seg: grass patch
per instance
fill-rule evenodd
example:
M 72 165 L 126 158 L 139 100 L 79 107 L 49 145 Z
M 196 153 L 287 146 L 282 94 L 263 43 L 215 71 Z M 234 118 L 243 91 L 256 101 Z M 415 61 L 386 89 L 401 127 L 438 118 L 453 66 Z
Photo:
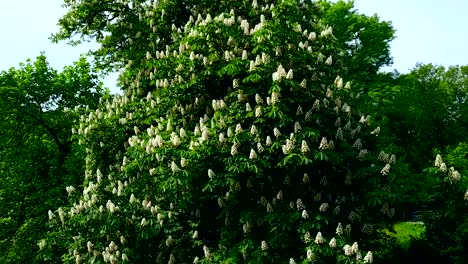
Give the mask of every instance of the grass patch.
M 425 225 L 420 222 L 403 222 L 394 225 L 395 233 L 385 229 L 385 233 L 388 235 L 396 238 L 400 247 L 403 249 L 407 250 L 411 244 L 411 240 L 416 239 L 420 239 L 424 237 L 425 229 Z

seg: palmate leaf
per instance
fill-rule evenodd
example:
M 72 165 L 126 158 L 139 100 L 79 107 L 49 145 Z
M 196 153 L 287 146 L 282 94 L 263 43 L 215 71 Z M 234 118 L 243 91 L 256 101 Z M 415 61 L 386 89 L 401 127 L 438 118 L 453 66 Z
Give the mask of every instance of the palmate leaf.
M 285 157 L 278 163 L 278 167 L 287 167 L 288 165 L 297 164 L 301 162 L 302 160 L 302 156 L 299 154 L 294 153 L 290 153 Z
M 247 84 L 250 83 L 258 83 L 261 79 L 262 81 L 262 76 L 259 74 L 250 74 L 249 76 L 244 79 L 243 78 L 243 83 Z
M 244 69 L 246 63 L 241 60 L 237 59 L 232 61 L 222 68 L 217 72 L 218 76 L 223 77 L 221 76 L 226 76 L 232 78 L 233 78 L 238 75 L 245 70 Z

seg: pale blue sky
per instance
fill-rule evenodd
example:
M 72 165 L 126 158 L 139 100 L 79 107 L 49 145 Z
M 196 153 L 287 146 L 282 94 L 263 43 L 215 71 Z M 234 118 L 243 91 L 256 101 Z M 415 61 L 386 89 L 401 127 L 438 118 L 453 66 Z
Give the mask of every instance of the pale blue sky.
M 394 65 L 383 70 L 390 71 L 394 68 L 403 73 L 408 72 L 417 62 L 428 63 L 433 63 L 444 66 L 468 64 L 468 4 L 468 0 L 355 0 L 355 6 L 359 12 L 368 15 L 378 14 L 381 20 L 391 21 L 395 29 L 397 38 L 391 43 L 391 54 L 394 58 Z M 97 46 L 90 44 L 73 47 L 69 46 L 65 43 L 53 44 L 47 39 L 57 28 L 56 24 L 58 20 L 66 11 L 61 7 L 62 0 L 0 0 L 0 70 L 5 70 L 11 67 L 17 67 L 20 62 L 24 62 L 28 58 L 34 58 L 44 51 L 51 66 L 58 70 L 78 59 L 80 54 Z M 104 84 L 114 92 L 118 91 L 115 85 L 116 74 L 104 79 Z
M 400 72 L 405 73 L 414 66 L 417 62 L 428 63 L 432 63 L 444 66 L 457 65 L 468 65 L 468 0 L 359 0 L 355 0 L 355 6 L 359 12 L 367 15 L 371 15 L 377 13 L 381 20 L 391 21 L 393 26 L 396 30 L 396 39 L 391 42 L 391 52 L 394 59 L 394 64 L 389 69 L 396 69 Z

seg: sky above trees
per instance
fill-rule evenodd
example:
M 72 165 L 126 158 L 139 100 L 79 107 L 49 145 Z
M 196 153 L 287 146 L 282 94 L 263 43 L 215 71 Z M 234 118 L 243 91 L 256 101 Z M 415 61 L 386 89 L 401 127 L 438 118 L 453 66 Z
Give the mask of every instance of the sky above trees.
M 395 69 L 402 73 L 407 73 L 417 62 L 430 63 L 446 66 L 467 64 L 468 60 L 465 44 L 468 40 L 467 27 L 468 17 L 463 14 L 468 8 L 468 2 L 463 0 L 447 0 L 442 2 L 435 0 L 414 0 L 410 1 L 400 0 L 389 1 L 385 0 L 355 0 L 355 6 L 359 13 L 368 15 L 377 14 L 382 20 L 391 21 L 395 29 L 397 38 L 391 44 L 391 54 L 394 59 L 394 64 L 382 70 L 389 71 Z M 56 23 L 66 10 L 61 7 L 63 0 L 38 1 L 34 0 L 22 0 L 20 1 L 3 1 L 0 5 L 0 34 L 3 40 L 0 46 L 0 70 L 5 70 L 11 67 L 15 67 L 28 58 L 36 58 L 43 50 L 53 68 L 60 69 L 78 59 L 79 55 L 98 46 L 93 43 L 72 47 L 63 42 L 58 44 L 51 43 L 48 38 L 57 28 Z M 112 92 L 118 92 L 115 80 L 118 74 L 114 74 L 104 79 L 105 86 L 109 87 Z

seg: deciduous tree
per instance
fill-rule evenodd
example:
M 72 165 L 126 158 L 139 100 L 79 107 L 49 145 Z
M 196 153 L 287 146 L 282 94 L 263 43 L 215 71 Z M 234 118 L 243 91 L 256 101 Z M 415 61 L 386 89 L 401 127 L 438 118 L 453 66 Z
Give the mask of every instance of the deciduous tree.
M 331 18 L 330 12 L 355 18 L 364 23 L 373 23 L 392 32 L 391 25 L 353 13 L 350 5 L 299 1 L 121 1 L 95 6 L 92 1 L 69 1 L 70 12 L 61 20 L 62 31 L 56 35 L 56 39 L 67 38 L 76 33 L 97 38 L 102 45 L 96 56 L 104 63 L 126 64 L 122 80 L 126 94 L 103 102 L 97 110 L 83 116 L 77 135 L 87 151 L 84 190 L 79 192 L 69 189 L 73 208 L 51 208 L 50 219 L 56 231 L 40 243 L 46 260 L 54 257 L 50 250 L 65 244 L 64 262 L 103 262 L 118 263 L 133 262 L 258 263 L 311 262 L 317 260 L 325 262 L 372 262 L 373 254 L 362 249 L 372 250 L 371 239 L 377 229 L 391 222 L 394 215 L 392 187 L 392 169 L 397 157 L 375 148 L 379 128 L 374 126 L 370 115 L 359 112 L 355 102 L 361 73 L 350 71 L 359 55 L 340 33 L 353 29 L 336 23 L 354 21 Z M 360 61 L 373 74 L 381 61 Z M 357 40 L 362 36 L 356 32 L 345 35 Z M 388 56 L 388 49 L 382 48 L 377 55 Z M 387 42 L 391 34 L 380 41 Z M 358 45 L 367 45 L 364 39 Z
M 81 171 L 84 166 L 84 151 L 70 140 L 72 124 L 78 121 L 79 111 L 84 111 L 84 107 L 96 107 L 103 90 L 96 76 L 90 70 L 90 65 L 83 57 L 72 66 L 66 67 L 60 74 L 49 66 L 45 57 L 42 53 L 35 61 L 28 61 L 20 66 L 0 73 L 0 161 L 0 212 L 2 225 L 0 243 L 0 263 L 36 263 L 35 257 L 38 250 L 37 243 L 46 231 L 47 210 L 52 206 L 61 206 L 65 204 L 65 186 L 79 183 L 79 175 L 76 170 Z M 83 109 L 75 111 L 75 107 Z

